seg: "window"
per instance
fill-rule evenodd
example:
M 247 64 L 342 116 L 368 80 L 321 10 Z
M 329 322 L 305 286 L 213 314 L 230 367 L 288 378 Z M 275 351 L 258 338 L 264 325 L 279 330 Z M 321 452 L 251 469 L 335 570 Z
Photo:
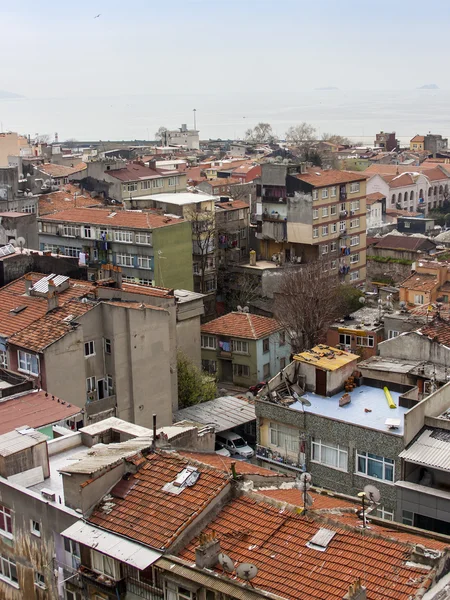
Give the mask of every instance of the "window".
M 359 227 L 359 222 L 360 222 L 359 218 L 355 218 L 355 219 L 350 220 L 350 228 L 355 228 Z
M 331 234 L 335 234 L 337 231 L 337 223 L 332 223 L 330 226 L 330 232 Z
M 349 347 L 351 346 L 351 336 L 348 334 L 339 334 L 339 343 L 342 345 Z
M 280 358 L 280 370 L 283 370 L 286 366 L 286 358 L 284 357 L 282 358 Z
M 0 367 L 2 367 L 7 368 L 8 364 L 7 358 L 7 354 L 6 350 L 0 350 Z
M 312 192 L 312 196 L 313 200 L 317 200 L 318 198 L 318 190 L 316 189 L 315 188 Z
M 81 561 L 81 557 L 79 545 L 78 543 L 74 541 L 64 537 L 64 546 L 65 552 L 69 555 L 66 559 L 68 564 L 72 566 L 75 570 L 80 566 Z
M 179 178 L 177 177 L 169 177 L 168 181 L 168 185 L 170 186 L 174 186 L 178 184 L 179 182 Z
M 402 523 L 407 525 L 412 526 L 414 525 L 414 513 L 411 513 L 413 512 L 403 510 L 402 513 Z
M 131 231 L 114 230 L 114 241 L 126 243 L 132 243 L 133 239 L 133 235 Z
M 394 515 L 393 511 L 389 511 L 384 508 L 384 505 L 380 507 L 379 506 L 375 512 L 375 516 L 384 519 L 393 521 L 394 519 Z
M 355 193 L 360 191 L 360 184 L 359 182 L 355 182 L 350 184 L 350 193 Z
M 23 351 L 18 351 L 19 372 L 20 371 L 34 375 L 39 375 L 39 363 L 38 356 L 33 354 L 28 353 Z
M 249 366 L 245 365 L 237 364 L 233 364 L 233 375 L 237 377 L 241 377 L 246 378 L 250 377 L 250 370 Z
M 322 188 L 321 194 L 321 198 L 323 199 L 327 199 L 328 197 L 328 190 L 329 189 L 325 188 L 323 190 Z
M 319 217 L 319 210 L 317 209 L 313 209 L 313 219 L 318 219 Z
M 45 578 L 43 574 L 37 571 L 35 571 L 34 574 L 34 582 L 36 586 L 41 588 L 46 589 L 45 580 Z
M 331 189 L 331 191 L 330 196 L 332 197 L 336 197 L 336 186 L 332 186 Z
M 90 393 L 96 390 L 96 381 L 95 376 L 91 376 L 86 379 L 86 392 L 89 393 Z
M 163 180 L 162 178 L 160 179 L 154 179 L 153 182 L 153 188 L 159 188 L 163 187 Z
M 181 587 L 178 586 L 177 596 L 177 600 L 196 600 L 196 593 L 185 588 Z
M 331 270 L 333 270 L 337 268 L 337 260 L 332 260 L 331 263 Z
M 95 355 L 95 345 L 94 341 L 89 341 L 84 343 L 84 354 L 86 358 L 91 356 Z
M 38 537 L 41 537 L 41 527 L 40 522 L 33 520 L 31 520 L 30 525 L 32 534 Z
M 79 249 L 81 248 L 73 247 L 67 247 L 67 246 L 63 248 L 63 254 L 67 256 L 74 257 L 78 258 L 81 250 Z
M 324 237 L 328 236 L 328 225 L 324 225 L 323 227 L 322 225 L 322 236 Z
M 248 354 L 249 349 L 247 341 L 239 340 L 232 340 L 231 346 L 233 352 L 244 354 Z
M 350 205 L 350 210 L 353 211 L 358 211 L 360 208 L 360 201 L 358 200 L 354 200 L 356 201 L 352 201 Z
M 330 251 L 331 253 L 337 251 L 337 243 L 335 242 L 331 242 L 330 247 Z
M 350 281 L 355 281 L 359 279 L 359 271 L 354 271 L 350 273 Z
M 83 229 L 83 233 L 85 238 L 91 238 L 92 236 L 92 231 L 90 226 L 84 226 Z
M 330 214 L 331 216 L 335 216 L 337 213 L 337 209 L 336 205 L 334 205 L 330 207 Z
M 239 232 L 240 238 L 242 239 L 246 239 L 247 237 L 247 228 L 241 228 Z
M 104 338 L 104 349 L 106 354 L 111 354 L 111 340 L 107 338 Z
M 313 230 L 313 238 L 318 238 L 319 236 L 319 229 L 318 227 L 314 227 Z
M 285 331 L 281 331 L 279 334 L 279 345 L 281 346 L 285 345 L 286 341 L 286 335 Z
M 350 263 L 353 264 L 358 263 L 360 259 L 360 257 L 359 253 L 355 253 L 350 256 Z
M 65 600 L 82 600 L 81 598 L 81 594 L 82 593 L 71 590 L 66 589 L 65 592 Z
M 270 377 L 270 363 L 267 363 L 263 365 L 263 378 L 265 381 L 269 379 Z
M 152 245 L 152 234 L 150 233 L 136 233 L 135 236 L 135 243 L 137 244 L 141 244 Z
M 201 338 L 201 348 L 206 349 L 210 349 L 215 350 L 216 348 L 216 336 L 202 335 Z
M 346 212 L 346 203 L 344 202 L 343 201 L 340 205 L 340 211 L 342 212 Z
M 357 473 L 361 475 L 389 482 L 394 482 L 394 460 L 366 452 L 360 453 L 357 450 L 356 455 L 356 465 Z
M 10 509 L 0 504 L 0 534 L 5 535 L 6 533 L 6 537 L 12 537 L 12 518 Z
M 217 371 L 217 362 L 214 360 L 206 359 L 202 359 L 201 364 L 202 362 L 202 369 L 207 372 L 211 374 L 215 374 Z
M 359 235 L 355 235 L 357 236 L 352 236 L 350 240 L 350 246 L 354 246 L 359 245 L 360 241 Z
M 291 427 L 274 422 L 270 422 L 269 427 L 269 437 L 270 445 L 281 448 L 285 451 L 295 453 L 299 453 L 299 431 L 293 427 Z
M 63 233 L 65 237 L 75 237 L 80 234 L 80 232 L 79 228 L 75 225 L 64 225 L 63 228 Z
M 322 217 L 328 217 L 329 211 L 329 207 L 327 206 L 328 207 L 323 207 L 322 210 Z
M 16 564 L 13 560 L 9 559 L 6 555 L 0 554 L 0 579 L 14 585 L 14 587 L 18 587 L 18 580 Z
M 374 347 L 374 337 L 372 336 L 357 336 L 356 339 L 357 346 L 366 347 Z
M 400 332 L 395 330 L 389 330 L 388 333 L 388 339 L 392 339 L 400 335 Z
M 215 290 L 217 286 L 216 281 L 215 279 L 210 279 L 206 281 L 205 282 L 205 291 L 207 292 L 211 292 Z
M 141 190 L 151 189 L 152 182 L 151 180 L 141 181 Z
M 312 461 L 327 466 L 347 472 L 348 466 L 348 451 L 337 445 L 323 443 L 321 440 L 312 439 Z
M 108 556 L 94 550 L 91 550 L 91 561 L 92 569 L 98 573 L 103 574 L 115 580 L 119 579 L 120 574 L 119 564 L 112 558 Z
M 424 304 L 424 296 L 421 294 L 415 294 L 414 299 L 414 303 L 417 304 Z
M 346 230 L 346 222 L 344 221 L 340 221 L 339 224 L 339 231 L 341 232 L 345 232 Z
M 138 183 L 136 182 L 130 182 L 123 187 L 125 187 L 125 191 L 132 192 L 137 191 L 138 187 Z
M 133 266 L 133 255 L 129 254 L 125 254 L 119 253 L 116 256 L 116 264 L 119 266 Z
M 153 268 L 153 257 L 139 256 L 137 258 L 138 266 L 139 268 L 152 270 Z
M 34 204 L 30 204 L 22 207 L 21 212 L 30 213 L 34 213 L 36 212 L 36 208 Z
M 324 255 L 328 253 L 328 244 L 327 246 L 326 244 L 321 247 L 322 249 L 322 255 Z
M 269 352 L 270 348 L 270 340 L 269 338 L 265 338 L 264 340 L 263 338 L 263 352 L 265 353 Z

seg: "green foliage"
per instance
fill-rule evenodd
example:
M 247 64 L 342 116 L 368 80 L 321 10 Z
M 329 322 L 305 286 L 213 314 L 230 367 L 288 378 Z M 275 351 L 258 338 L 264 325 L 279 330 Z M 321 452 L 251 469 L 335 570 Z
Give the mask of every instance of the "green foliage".
M 390 263 L 393 264 L 412 265 L 413 261 L 408 259 L 402 259 L 390 257 L 376 256 L 367 256 L 367 260 L 371 260 L 375 262 L 386 264 Z
M 344 284 L 339 287 L 338 292 L 338 302 L 340 306 L 340 311 L 343 316 L 348 315 L 355 311 L 359 309 L 363 306 L 359 299 L 364 295 L 361 291 L 349 284 Z
M 214 399 L 217 391 L 215 378 L 205 374 L 197 367 L 183 353 L 179 352 L 177 358 L 178 388 L 178 402 L 181 409 L 202 402 Z

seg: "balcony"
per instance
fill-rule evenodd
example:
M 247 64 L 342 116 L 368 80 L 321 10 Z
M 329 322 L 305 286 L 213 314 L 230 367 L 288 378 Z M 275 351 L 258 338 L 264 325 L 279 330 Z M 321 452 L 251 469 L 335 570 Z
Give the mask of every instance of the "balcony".
M 97 391 L 93 391 L 87 395 L 86 403 L 85 408 L 87 417 L 109 410 L 113 410 L 115 411 L 117 403 L 116 400 L 116 395 L 112 395 L 101 398 L 98 398 Z
M 306 464 L 299 464 L 297 458 L 296 460 L 290 457 L 272 449 L 268 447 L 257 445 L 256 448 L 256 458 L 265 462 L 273 464 L 282 465 L 290 469 L 300 472 L 306 471 Z
M 344 237 L 348 235 L 347 229 L 343 229 L 345 230 L 339 231 L 338 238 L 340 238 Z
M 124 579 L 117 580 L 117 581 L 105 575 L 95 572 L 83 565 L 78 568 L 78 572 L 85 583 L 102 592 L 110 593 L 112 592 L 119 596 L 126 592 L 126 583 Z

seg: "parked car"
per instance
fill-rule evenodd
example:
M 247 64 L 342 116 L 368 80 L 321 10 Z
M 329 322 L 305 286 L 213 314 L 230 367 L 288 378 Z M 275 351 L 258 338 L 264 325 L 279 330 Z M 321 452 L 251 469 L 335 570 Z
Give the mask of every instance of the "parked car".
M 220 443 L 216 442 L 215 447 L 215 453 L 222 456 L 226 457 L 230 457 L 231 455 L 228 449 L 221 445 Z
M 231 432 L 223 432 L 219 434 L 216 434 L 216 441 L 229 451 L 233 455 L 237 455 L 246 459 L 254 457 L 254 451 L 241 436 L 234 432 L 230 431 Z

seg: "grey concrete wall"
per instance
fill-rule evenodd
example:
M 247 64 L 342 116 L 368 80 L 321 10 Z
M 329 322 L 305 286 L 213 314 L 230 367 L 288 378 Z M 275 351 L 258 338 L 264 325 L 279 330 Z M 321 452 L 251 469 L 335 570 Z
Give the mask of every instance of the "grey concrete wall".
M 368 258 L 373 255 L 372 249 L 368 247 L 367 252 L 368 257 L 367 259 L 367 277 L 368 281 L 385 281 L 386 277 L 390 277 L 395 284 L 401 283 L 403 281 L 411 274 L 411 266 L 395 263 L 382 263 L 371 260 Z
M 402 336 L 381 342 L 378 346 L 380 356 L 385 357 L 390 357 L 408 360 L 426 361 L 441 365 L 446 365 L 450 364 L 450 348 L 438 343 L 419 333 L 411 332 Z
M 38 237 L 36 215 L 35 213 L 24 213 L 20 216 L 4 216 L 0 217 L 0 245 L 4 245 L 11 242 L 12 238 L 17 241 L 21 236 L 25 241 L 24 247 L 38 250 Z
M 406 413 L 404 419 L 404 431 L 405 445 L 409 443 L 417 434 L 424 425 L 425 416 L 432 417 L 437 417 L 449 407 L 450 395 L 450 383 L 448 383 L 439 389 L 424 400 L 415 406 Z
M 86 280 L 86 268 L 80 268 L 78 265 L 78 259 L 67 257 L 46 256 L 36 253 L 24 253 L 17 254 L 0 261 L 0 287 L 22 276 L 26 273 L 31 271 L 47 274 L 54 273 L 58 275 L 66 275 L 72 278 Z
M 86 517 L 103 496 L 109 492 L 125 473 L 126 467 L 125 461 L 121 461 L 119 465 L 98 474 L 96 472 L 96 478 L 91 481 L 86 485 L 81 486 L 91 477 L 87 474 L 77 474 L 63 475 L 64 496 L 66 506 L 75 510 L 79 508 Z

